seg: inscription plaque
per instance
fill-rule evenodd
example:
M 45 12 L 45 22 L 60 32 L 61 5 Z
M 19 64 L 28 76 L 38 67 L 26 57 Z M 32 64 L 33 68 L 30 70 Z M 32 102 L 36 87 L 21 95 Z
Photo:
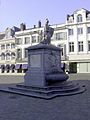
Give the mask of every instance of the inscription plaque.
M 33 67 L 39 67 L 40 69 L 41 65 L 41 55 L 30 55 L 30 66 Z

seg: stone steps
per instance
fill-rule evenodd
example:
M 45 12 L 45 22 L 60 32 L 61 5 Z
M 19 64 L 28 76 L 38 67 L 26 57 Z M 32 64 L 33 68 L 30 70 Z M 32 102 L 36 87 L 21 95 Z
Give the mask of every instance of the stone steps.
M 28 91 L 27 93 L 27 90 L 17 89 L 13 87 L 14 88 L 4 89 L 0 89 L 0 91 L 9 93 L 14 94 L 16 94 L 30 97 L 35 97 L 45 99 L 51 99 L 58 96 L 66 96 L 73 95 L 77 94 L 82 93 L 86 90 L 84 87 L 80 87 L 79 89 L 75 90 L 70 90 L 67 92 L 68 91 L 64 92 L 66 91 L 60 91 L 62 92 L 58 91 L 60 90 L 51 92 L 49 94 L 47 93 L 39 92 L 31 91 L 33 92 Z
M 78 90 L 79 88 L 79 86 L 73 86 L 75 87 L 67 88 L 57 88 L 59 89 L 54 88 L 50 90 L 44 90 L 46 89 L 41 90 L 43 89 L 38 89 L 38 90 L 34 88 L 35 89 L 29 88 L 29 89 L 22 87 L 24 88 L 18 87 L 9 87 L 9 89 L 18 91 L 27 92 L 31 92 L 41 94 L 48 94 L 46 95 L 51 94 L 53 94 L 58 92 L 63 93 L 61 92 L 65 93 Z
M 73 83 L 69 81 L 69 82 L 64 81 L 66 82 L 64 83 L 65 82 L 61 83 L 59 84 L 61 85 L 56 85 L 48 86 L 40 87 L 42 86 L 35 87 L 37 86 L 33 87 L 35 86 L 29 86 L 22 84 L 18 84 L 15 86 L 22 88 L 32 89 L 41 90 L 48 90 L 61 89 L 66 89 L 71 88 L 75 86 L 75 84 L 71 84 Z M 78 84 L 77 83 L 77 85 L 78 85 Z

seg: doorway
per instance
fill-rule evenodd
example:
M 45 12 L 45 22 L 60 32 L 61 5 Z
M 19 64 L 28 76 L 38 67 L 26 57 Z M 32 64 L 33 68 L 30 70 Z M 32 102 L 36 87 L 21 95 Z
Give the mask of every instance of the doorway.
M 69 72 L 72 73 L 77 73 L 77 63 L 75 62 L 71 62 L 73 63 L 69 63 Z

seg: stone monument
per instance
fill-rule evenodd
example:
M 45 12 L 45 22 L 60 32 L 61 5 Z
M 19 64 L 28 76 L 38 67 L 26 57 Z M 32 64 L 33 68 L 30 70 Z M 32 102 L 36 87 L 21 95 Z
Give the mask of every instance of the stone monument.
M 27 48 L 28 52 L 28 70 L 25 75 L 24 78 L 24 83 L 20 84 L 18 84 L 14 87 L 9 87 L 9 90 L 6 91 L 9 92 L 22 95 L 28 96 L 41 98 L 46 99 L 50 99 L 54 97 L 59 96 L 71 95 L 84 92 L 85 90 L 86 89 L 78 84 L 73 83 L 72 81 L 68 81 L 69 76 L 64 72 L 62 71 L 61 66 L 61 50 L 60 48 L 55 46 L 51 44 L 51 38 L 53 35 L 54 29 L 49 26 L 49 21 L 47 18 L 46 21 L 44 29 L 44 33 L 42 41 L 37 45 Z
M 44 29 L 44 35 L 43 39 L 38 45 L 32 46 L 28 48 L 28 61 L 29 67 L 27 72 L 25 76 L 25 85 L 36 86 L 40 86 L 38 87 L 43 86 L 41 87 L 46 86 L 50 83 L 53 83 L 59 81 L 64 81 L 68 79 L 68 75 L 64 73 L 61 69 L 61 49 L 53 45 L 51 45 L 51 38 L 53 34 L 54 30 L 53 28 L 49 27 L 48 23 L 49 23 L 48 19 L 46 19 L 46 21 Z

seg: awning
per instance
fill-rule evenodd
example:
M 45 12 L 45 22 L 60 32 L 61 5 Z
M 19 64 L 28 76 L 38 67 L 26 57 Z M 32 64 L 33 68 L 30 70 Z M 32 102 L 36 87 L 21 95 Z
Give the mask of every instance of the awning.
M 10 69 L 10 65 L 8 63 L 5 68 L 8 69 Z
M 5 65 L 1 65 L 1 69 L 5 69 Z
M 28 69 L 28 64 L 22 64 L 22 69 Z
M 22 64 L 16 64 L 15 69 L 19 69 L 21 65 Z
M 13 63 L 10 68 L 13 69 L 15 69 L 15 65 Z

